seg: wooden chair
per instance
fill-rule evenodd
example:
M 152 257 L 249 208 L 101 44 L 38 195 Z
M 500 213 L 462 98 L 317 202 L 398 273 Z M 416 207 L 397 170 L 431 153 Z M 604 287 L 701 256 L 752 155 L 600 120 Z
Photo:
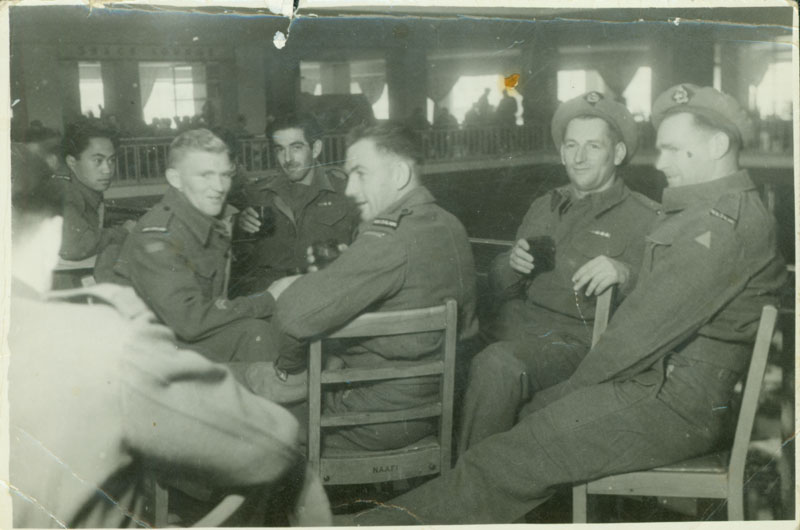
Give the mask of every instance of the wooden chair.
M 443 330 L 444 334 L 442 357 L 399 367 L 389 367 L 366 369 L 342 369 L 322 370 L 322 339 L 311 343 L 309 370 L 309 429 L 308 438 L 309 462 L 322 478 L 324 485 L 386 482 L 439 473 L 450 469 L 456 341 L 457 305 L 453 299 L 441 306 L 412 310 L 363 314 L 343 328 L 324 338 L 333 339 L 392 335 Z M 341 414 L 322 414 L 323 386 L 355 382 L 410 378 L 431 375 L 440 376 L 440 398 L 437 402 L 409 409 L 387 412 L 353 412 Z M 404 448 L 387 451 L 327 451 L 322 448 L 322 429 L 349 426 L 404 421 L 439 417 L 439 433 Z
M 148 520 L 153 521 L 153 528 L 165 528 L 170 526 L 168 510 L 169 498 L 168 489 L 158 482 L 152 474 L 147 474 L 145 478 L 145 491 L 151 492 L 151 496 L 145 504 L 145 514 Z M 245 499 L 242 495 L 236 494 L 228 495 L 199 520 L 192 524 L 193 527 L 220 527 L 243 505 Z
M 649 470 L 606 477 L 573 487 L 573 523 L 587 523 L 587 494 L 634 496 L 650 496 L 692 498 L 718 498 L 727 500 L 728 520 L 744 520 L 743 488 L 745 463 L 770 345 L 774 333 L 777 311 L 775 307 L 768 305 L 763 308 L 749 369 L 746 378 L 732 449 Z

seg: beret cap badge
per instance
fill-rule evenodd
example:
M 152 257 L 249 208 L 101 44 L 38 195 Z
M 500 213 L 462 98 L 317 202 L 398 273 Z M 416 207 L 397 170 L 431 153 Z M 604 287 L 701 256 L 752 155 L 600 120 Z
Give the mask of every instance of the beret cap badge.
M 675 91 L 672 96 L 672 100 L 676 103 L 681 104 L 685 104 L 689 102 L 690 96 L 689 92 L 684 85 L 679 85 Z
M 594 105 L 598 103 L 604 96 L 600 93 L 596 91 L 591 91 L 586 94 L 584 98 L 587 103 Z

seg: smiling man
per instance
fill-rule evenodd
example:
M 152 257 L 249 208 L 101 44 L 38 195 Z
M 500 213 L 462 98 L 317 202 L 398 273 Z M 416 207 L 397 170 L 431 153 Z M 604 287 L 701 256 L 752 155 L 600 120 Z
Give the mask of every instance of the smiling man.
M 271 123 L 266 133 L 281 171 L 277 176 L 263 178 L 247 184 L 232 199 L 232 204 L 244 209 L 238 218 L 237 227 L 245 242 L 236 245 L 231 287 L 231 295 L 250 294 L 268 287 L 274 280 L 302 271 L 306 265 L 306 249 L 313 244 L 334 240 L 340 244 L 350 244 L 359 218 L 350 200 L 345 196 L 346 176 L 339 168 L 322 166 L 318 160 L 323 150 L 322 130 L 312 115 L 289 113 L 281 116 Z
M 489 339 L 505 341 L 491 345 L 473 359 L 462 417 L 461 450 L 496 432 L 505 431 L 513 425 L 519 407 L 530 395 L 561 381 L 570 375 L 589 350 L 597 295 L 612 285 L 619 285 L 618 298 L 624 297 L 635 284 L 644 249 L 644 237 L 655 220 L 658 207 L 656 203 L 628 189 L 617 174 L 618 167 L 631 159 L 637 147 L 637 128 L 632 116 L 624 106 L 597 92 L 590 92 L 561 104 L 553 117 L 552 134 L 570 183 L 555 189 L 534 201 L 517 231 L 515 247 L 494 259 L 490 273 L 490 285 L 500 304 L 497 316 L 488 329 Z M 534 246 L 550 246 L 550 257 L 528 242 L 535 241 Z
M 355 241 L 339 258 L 322 270 L 277 281 L 277 320 L 283 331 L 297 340 L 306 341 L 337 329 L 363 312 L 413 309 L 440 305 L 448 298 L 456 299 L 459 311 L 459 334 L 461 338 L 471 337 L 478 331 L 475 316 L 475 276 L 471 251 L 464 228 L 454 216 L 438 206 L 429 191 L 419 183 L 420 152 L 409 131 L 391 124 L 382 125 L 356 129 L 349 134 L 346 167 L 349 178 L 346 193 L 358 206 L 362 221 Z M 351 385 L 326 396 L 326 407 L 335 412 L 394 410 L 422 405 L 436 399 L 440 385 L 436 378 L 422 377 L 416 379 Z M 351 344 L 337 356 L 346 367 L 386 367 L 424 359 L 437 353 L 443 339 L 442 332 L 431 332 L 378 337 Z M 327 435 L 323 442 L 326 446 L 355 447 L 376 450 L 403 447 L 433 432 L 434 426 L 429 420 L 415 420 L 402 423 L 378 424 L 345 429 Z M 307 359 L 305 354 L 294 351 L 290 355 L 283 352 L 276 363 L 278 370 L 291 374 L 305 374 Z M 277 401 L 306 397 L 305 385 L 294 385 L 299 392 L 294 397 L 281 387 L 281 378 L 264 382 L 263 395 Z
M 227 299 L 227 286 L 230 257 L 232 208 L 225 206 L 234 170 L 226 143 L 205 128 L 184 132 L 171 143 L 166 177 L 170 187 L 161 201 L 142 217 L 126 241 L 114 270 L 116 274 L 127 280 L 163 323 L 172 329 L 182 343 L 218 362 L 271 360 L 277 351 L 272 328 L 266 319 L 272 315 L 275 299 L 266 291 L 256 292 L 252 296 Z
M 726 416 L 736 382 L 746 372 L 762 306 L 776 301 L 775 293 L 786 280 L 785 264 L 776 248 L 774 219 L 765 209 L 747 172 L 739 168 L 737 156 L 754 132 L 746 114 L 732 98 L 712 88 L 685 84 L 670 88 L 653 103 L 653 122 L 657 129 L 658 167 L 668 176 L 669 186 L 663 194 L 663 210 L 646 240 L 645 257 L 637 285 L 614 314 L 605 333 L 567 380 L 541 392 L 523 410 L 515 427 L 472 445 L 450 472 L 355 518 L 357 525 L 401 524 L 508 523 L 516 520 L 548 498 L 555 486 L 590 481 L 601 477 L 670 464 L 718 449 L 725 432 Z

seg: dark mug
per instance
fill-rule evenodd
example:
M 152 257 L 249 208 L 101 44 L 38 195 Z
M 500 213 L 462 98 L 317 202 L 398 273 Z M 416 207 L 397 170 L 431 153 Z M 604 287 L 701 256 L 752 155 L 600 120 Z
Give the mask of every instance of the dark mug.
M 338 258 L 340 254 L 338 241 L 331 239 L 326 241 L 317 241 L 312 244 L 312 250 L 314 258 L 314 265 L 321 270 Z
M 526 239 L 530 248 L 528 252 L 534 257 L 534 270 L 537 272 L 543 272 L 552 271 L 555 266 L 555 259 L 556 247 L 555 242 L 551 236 L 539 236 Z
M 255 206 L 254 208 L 258 215 L 260 223 L 261 223 L 257 235 L 264 237 L 269 236 L 274 232 L 275 226 L 275 215 L 271 206 Z

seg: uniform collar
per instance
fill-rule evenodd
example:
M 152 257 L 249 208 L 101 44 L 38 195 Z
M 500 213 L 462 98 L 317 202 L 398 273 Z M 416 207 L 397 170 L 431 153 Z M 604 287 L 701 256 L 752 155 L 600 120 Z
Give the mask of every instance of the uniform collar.
M 723 195 L 732 192 L 739 192 L 756 189 L 746 170 L 740 170 L 725 177 L 703 183 L 672 188 L 668 187 L 664 190 L 662 202 L 665 211 L 672 211 L 681 210 L 694 204 L 711 202 Z
M 385 209 L 372 220 L 363 224 L 364 226 L 371 225 L 375 225 L 388 226 L 394 228 L 398 227 L 402 218 L 407 215 L 413 214 L 413 208 L 421 205 L 435 203 L 434 197 L 426 187 L 422 186 L 418 186 L 404 195 Z
M 551 198 L 551 211 L 555 210 L 564 203 L 570 201 L 574 202 L 587 201 L 591 204 L 591 213 L 596 217 L 602 214 L 612 208 L 626 199 L 630 192 L 623 182 L 621 178 L 615 177 L 614 183 L 607 189 L 600 192 L 588 194 L 581 199 L 576 199 L 570 185 L 560 187 L 553 190 Z
M 185 196 L 181 193 L 176 188 L 170 187 L 165 194 L 163 201 L 164 205 L 172 210 L 177 217 L 181 219 L 197 239 L 201 241 L 205 246 L 213 229 L 223 234 L 227 234 L 224 223 L 219 219 L 205 215 L 194 207 Z M 227 215 L 230 211 L 230 207 L 226 204 L 223 210 L 223 216 Z
M 313 177 L 309 186 L 315 189 L 336 192 L 326 171 L 321 165 L 317 164 L 312 169 L 313 173 Z M 279 175 L 265 183 L 261 188 L 272 191 L 278 194 L 287 187 L 293 184 L 281 170 Z
M 103 200 L 103 193 L 89 188 L 73 175 L 70 175 L 69 179 L 71 187 L 77 191 L 84 199 L 87 204 L 94 209 L 98 209 Z

